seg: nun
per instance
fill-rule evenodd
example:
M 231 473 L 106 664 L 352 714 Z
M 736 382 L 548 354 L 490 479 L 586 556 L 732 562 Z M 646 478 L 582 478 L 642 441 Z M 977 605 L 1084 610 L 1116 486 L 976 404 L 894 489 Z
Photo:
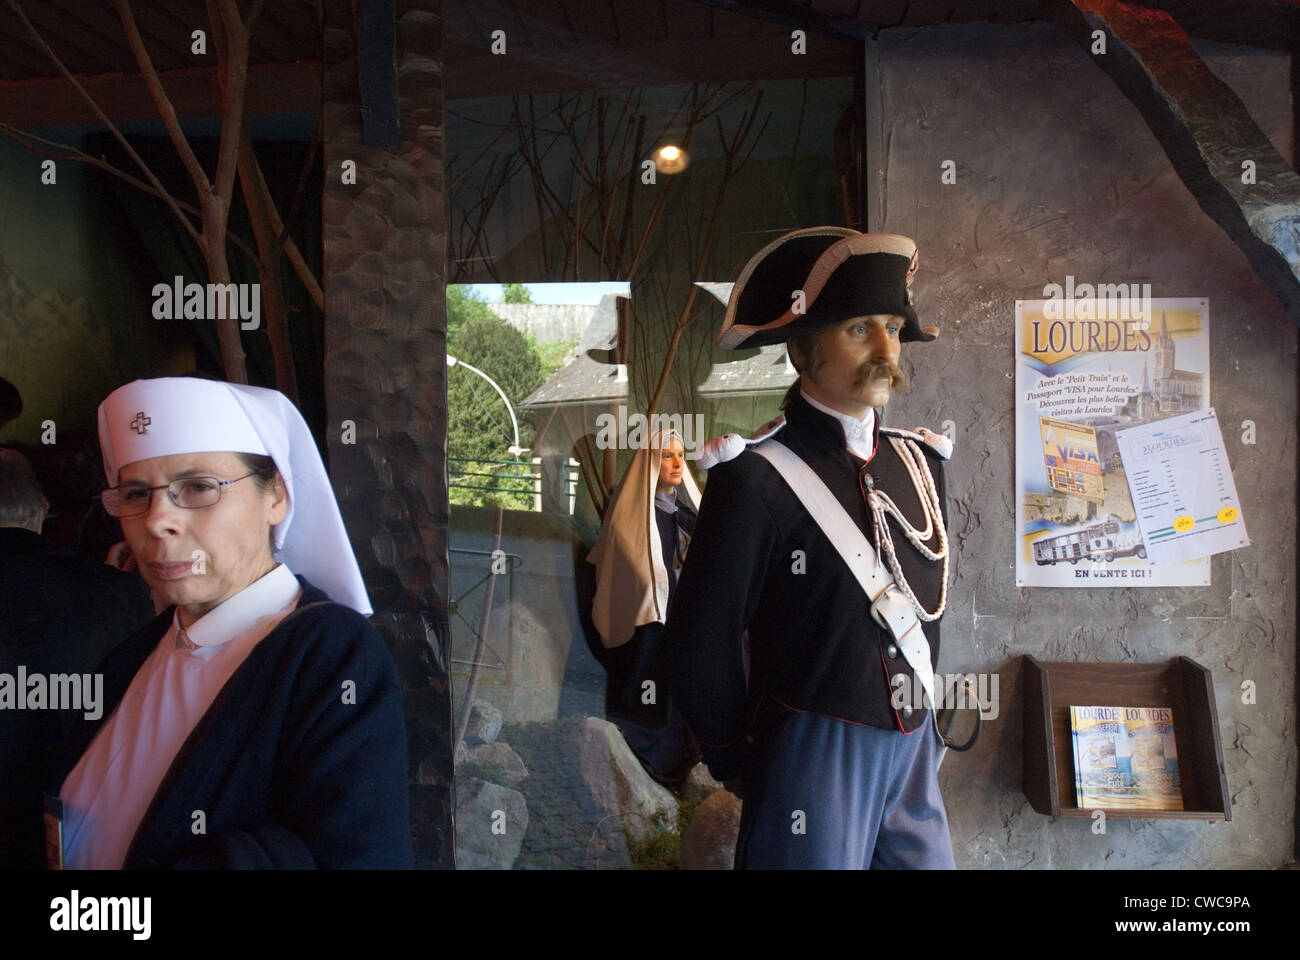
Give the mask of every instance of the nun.
M 168 606 L 156 619 L 120 644 L 101 665 L 103 710 L 75 735 L 52 812 L 66 868 L 398 868 L 412 866 L 402 694 L 392 656 L 367 618 L 372 609 L 324 467 L 305 421 L 287 397 L 273 390 L 191 378 L 138 380 L 113 391 L 98 409 L 98 429 L 108 487 L 101 496 L 106 511 L 118 519 L 141 576 Z
M 649 442 L 638 449 L 606 512 L 601 534 L 587 560 L 596 566 L 596 589 L 591 616 L 603 646 L 602 663 L 607 672 L 606 715 L 620 730 L 627 743 L 652 778 L 670 786 L 680 783 L 700 759 L 698 744 L 669 695 L 662 631 L 698 512 L 700 492 L 686 464 L 683 440 L 674 430 L 652 432 Z

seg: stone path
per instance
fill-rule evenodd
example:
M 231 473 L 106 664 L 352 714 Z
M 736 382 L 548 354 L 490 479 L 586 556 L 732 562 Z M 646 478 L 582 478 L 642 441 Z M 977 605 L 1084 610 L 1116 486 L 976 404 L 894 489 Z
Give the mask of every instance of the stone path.
M 529 824 L 515 869 L 625 869 L 630 867 L 626 841 L 619 818 L 605 814 L 597 805 L 579 776 L 579 760 L 574 738 L 568 735 L 582 720 L 576 716 L 563 718 L 553 723 L 534 723 L 504 728 L 500 738 L 517 752 L 528 769 L 529 776 L 514 787 L 523 793 L 527 802 Z

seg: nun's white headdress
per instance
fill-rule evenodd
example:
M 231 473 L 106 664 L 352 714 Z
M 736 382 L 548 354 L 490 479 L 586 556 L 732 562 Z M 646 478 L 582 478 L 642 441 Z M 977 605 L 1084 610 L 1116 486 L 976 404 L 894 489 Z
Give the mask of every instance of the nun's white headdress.
M 275 558 L 341 603 L 369 616 L 372 610 L 328 477 L 309 428 L 292 402 L 277 390 L 192 378 L 160 378 L 134 381 L 115 390 L 101 403 L 98 413 L 99 437 L 108 486 L 116 486 L 121 466 L 149 458 L 188 453 L 213 452 L 250 453 L 272 457 L 284 480 L 290 497 L 285 519 L 274 528 Z
M 649 445 L 638 448 L 612 502 L 607 507 L 599 538 L 586 559 L 597 567 L 592 617 L 604 647 L 613 648 L 629 642 L 638 626 L 666 620 L 669 595 L 669 577 L 664 563 L 658 524 L 655 518 L 655 497 L 663 448 L 671 439 L 682 440 L 673 430 L 652 433 Z M 695 512 L 699 511 L 700 494 L 687 461 L 677 497 L 686 501 Z

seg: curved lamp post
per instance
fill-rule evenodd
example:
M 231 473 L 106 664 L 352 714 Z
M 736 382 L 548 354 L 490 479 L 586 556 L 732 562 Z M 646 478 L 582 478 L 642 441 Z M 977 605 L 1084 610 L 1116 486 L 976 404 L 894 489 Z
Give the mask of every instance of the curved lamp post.
M 498 384 L 482 371 L 471 365 L 448 354 L 447 359 L 448 368 L 460 365 L 482 377 L 500 396 L 510 415 L 514 432 L 514 444 L 507 451 L 518 457 L 526 450 L 520 446 L 520 439 L 516 417 L 512 405 Z

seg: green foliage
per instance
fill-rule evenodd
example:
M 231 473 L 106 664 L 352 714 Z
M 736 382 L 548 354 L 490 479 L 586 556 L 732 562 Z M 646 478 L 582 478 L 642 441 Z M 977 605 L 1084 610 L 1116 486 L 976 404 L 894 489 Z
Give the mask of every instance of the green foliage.
M 530 333 L 528 338 L 530 346 L 539 357 L 544 378 L 548 379 L 561 369 L 566 366 L 570 354 L 580 341 L 576 340 L 557 341 L 538 344 Z
M 469 285 L 448 285 L 446 289 L 447 331 L 449 344 L 465 323 L 471 320 L 494 318 L 495 316 L 482 298 Z
M 659 830 L 644 841 L 638 841 L 625 830 L 630 863 L 633 869 L 658 870 L 680 870 L 680 845 L 695 811 L 706 797 L 702 796 L 690 801 L 684 799 L 679 802 L 675 824 L 670 828 L 667 824 L 667 814 L 663 810 L 657 813 Z
M 493 387 L 471 370 L 453 367 L 448 372 L 448 468 L 452 486 L 450 502 L 531 510 L 533 505 L 532 479 L 525 476 L 532 468 L 530 464 L 513 462 L 518 458 L 507 449 L 514 442 L 509 413 Z M 448 353 L 473 366 L 495 381 L 511 402 L 519 419 L 520 443 L 531 448 L 534 434 L 531 415 L 519 409 L 518 404 L 544 381 L 540 359 L 520 332 L 494 315 L 472 296 L 462 302 L 472 304 L 448 342 Z M 452 300 L 449 287 L 449 317 Z
M 531 303 L 533 302 L 531 293 L 525 285 L 520 283 L 504 283 L 503 297 L 504 303 Z
M 669 825 L 667 811 L 660 810 L 655 813 L 656 830 L 645 839 L 638 841 L 625 829 L 625 836 L 631 868 L 641 870 L 679 870 L 680 846 L 681 835 L 677 822 Z
M 678 809 L 678 830 L 679 834 L 684 835 L 697 809 L 708 796 L 703 794 L 690 801 L 683 799 L 680 801 Z

